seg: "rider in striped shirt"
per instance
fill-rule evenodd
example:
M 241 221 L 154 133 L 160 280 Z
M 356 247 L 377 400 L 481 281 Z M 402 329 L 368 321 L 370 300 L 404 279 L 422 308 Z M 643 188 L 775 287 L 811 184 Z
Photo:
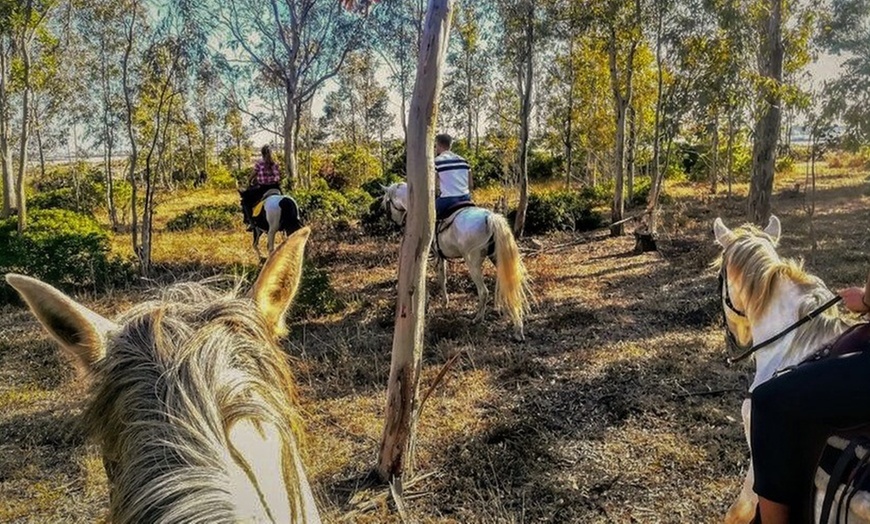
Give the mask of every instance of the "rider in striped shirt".
M 443 219 L 446 211 L 454 205 L 460 202 L 470 202 L 473 183 L 469 164 L 465 159 L 451 151 L 452 137 L 447 134 L 440 134 L 435 137 L 435 148 L 436 156 L 435 161 L 437 192 L 438 196 L 435 203 L 437 219 Z

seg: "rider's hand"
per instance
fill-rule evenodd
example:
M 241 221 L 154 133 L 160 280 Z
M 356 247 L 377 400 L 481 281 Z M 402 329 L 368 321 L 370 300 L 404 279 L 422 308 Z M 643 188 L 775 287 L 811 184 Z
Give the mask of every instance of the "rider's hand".
M 864 289 L 857 287 L 852 287 L 839 291 L 838 293 L 843 299 L 844 305 L 851 311 L 858 313 L 866 313 L 870 311 L 870 307 L 864 300 L 864 296 L 865 294 Z

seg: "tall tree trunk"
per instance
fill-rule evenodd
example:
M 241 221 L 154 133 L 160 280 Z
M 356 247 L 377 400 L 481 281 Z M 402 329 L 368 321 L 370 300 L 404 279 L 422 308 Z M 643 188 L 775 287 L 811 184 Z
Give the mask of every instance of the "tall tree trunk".
M 770 0 L 770 9 L 761 29 L 762 45 L 759 54 L 759 71 L 761 76 L 772 81 L 763 83 L 761 88 L 763 101 L 762 114 L 755 126 L 755 133 L 753 147 L 752 172 L 749 194 L 747 216 L 749 221 L 761 226 L 766 226 L 771 214 L 771 196 L 773 188 L 776 152 L 781 122 L 781 98 L 779 88 L 782 81 L 783 52 L 782 33 L 782 14 L 783 0 Z
M 283 146 L 287 185 L 288 190 L 292 191 L 298 186 L 298 171 L 296 157 L 296 141 L 294 136 L 296 123 L 297 106 L 294 100 L 296 88 L 295 84 L 288 82 L 285 87 L 286 93 L 285 115 L 283 128 L 284 134 L 284 142 Z
M 656 245 L 659 205 L 659 199 L 664 177 L 669 161 L 669 151 L 664 169 L 661 164 L 661 147 L 664 93 L 663 88 L 663 58 L 662 53 L 663 19 L 662 4 L 656 4 L 656 60 L 657 80 L 656 101 L 654 121 L 653 156 L 652 164 L 653 172 L 647 206 L 646 213 L 642 218 L 639 226 L 635 232 L 636 241 L 635 252 L 639 253 L 658 250 Z
M 623 221 L 625 199 L 624 194 L 625 134 L 626 114 L 632 100 L 632 96 L 634 65 L 634 57 L 638 43 L 636 38 L 632 37 L 628 54 L 626 58 L 625 95 L 621 85 L 617 60 L 617 37 L 615 25 L 611 25 L 608 43 L 608 51 L 611 86 L 614 100 L 616 121 L 616 139 L 614 159 L 614 167 L 615 189 L 612 210 L 611 222 L 616 225 L 611 226 L 610 234 L 614 237 L 624 235 L 624 225 Z M 641 9 L 640 0 L 635 0 L 635 23 L 639 30 Z M 615 20 L 611 24 L 616 24 Z
M 626 155 L 627 198 L 630 203 L 633 200 L 634 194 L 634 188 L 636 169 L 637 126 L 637 114 L 633 102 L 628 108 L 628 121 L 629 125 L 628 140 Z
M 574 35 L 568 35 L 569 45 L 569 66 L 570 70 L 569 79 L 569 87 L 567 97 L 568 102 L 566 119 L 564 143 L 565 151 L 565 189 L 570 189 L 573 165 L 573 125 L 574 103 L 574 85 L 576 81 L 576 73 L 574 63 Z
M 734 109 L 729 109 L 728 114 L 728 128 L 727 135 L 726 156 L 727 154 L 726 163 L 727 191 L 727 195 L 729 199 L 732 197 L 733 171 L 733 147 L 735 135 Z
M 20 147 L 18 172 L 16 184 L 16 189 L 18 205 L 18 232 L 23 233 L 26 228 L 27 219 L 25 185 L 27 157 L 27 148 L 29 137 L 31 115 L 30 110 L 30 98 L 31 94 L 30 73 L 31 66 L 30 59 L 30 43 L 25 27 L 22 31 L 21 49 L 23 82 L 24 86 L 23 91 Z M 25 20 L 29 20 L 32 7 L 32 0 L 28 0 Z
M 519 175 L 520 190 L 518 207 L 514 225 L 514 234 L 518 237 L 523 235 L 528 205 L 529 191 L 528 166 L 530 126 L 530 120 L 532 105 L 534 30 L 535 17 L 534 8 L 534 0 L 525 0 L 527 5 L 527 17 L 525 21 L 524 63 L 520 64 L 520 87 L 522 99 L 520 116 Z
M 712 136 L 711 145 L 711 158 L 709 178 L 710 182 L 710 188 L 711 194 L 716 194 L 718 189 L 719 165 L 719 119 L 718 108 L 713 109 L 714 114 L 710 126 L 710 131 Z
M 470 49 L 466 54 L 465 60 L 466 92 L 466 147 L 471 151 L 472 143 L 472 122 L 473 118 L 472 101 L 472 69 L 471 65 L 472 61 L 471 53 Z
M 133 41 L 136 18 L 135 10 L 131 16 L 130 24 L 126 29 L 126 44 L 122 61 L 122 82 L 126 112 L 126 127 L 131 150 L 128 173 L 128 179 L 131 186 L 131 237 L 133 250 L 137 259 L 141 259 L 141 248 L 139 242 L 139 226 L 137 204 L 137 191 L 136 168 L 138 160 L 138 151 L 135 132 L 133 125 L 133 94 L 129 79 L 130 71 L 129 61 L 133 50 Z
M 401 248 L 398 277 L 398 292 L 390 374 L 387 390 L 386 419 L 379 450 L 378 473 L 383 480 L 401 479 L 406 467 L 411 466 L 410 454 L 414 444 L 416 399 L 422 358 L 426 293 L 426 277 L 427 257 L 434 233 L 434 196 L 435 192 L 433 138 L 442 83 L 442 76 L 453 10 L 453 0 L 430 0 L 419 57 L 415 87 L 412 97 L 407 150 L 407 165 L 410 202 L 407 222 Z
M 7 53 L 9 48 L 6 44 L 6 38 L 0 34 L 0 175 L 2 175 L 3 200 L 2 207 L 2 218 L 8 218 L 17 207 L 14 172 L 12 166 L 12 157 L 9 145 L 10 126 L 9 121 L 10 110 L 9 103 L 7 85 L 9 70 L 8 58 Z
M 37 122 L 34 128 L 35 133 L 37 141 L 37 150 L 39 158 L 40 170 L 40 175 L 42 179 L 45 179 L 46 173 L 46 168 L 45 161 L 44 150 L 41 133 L 41 125 Z

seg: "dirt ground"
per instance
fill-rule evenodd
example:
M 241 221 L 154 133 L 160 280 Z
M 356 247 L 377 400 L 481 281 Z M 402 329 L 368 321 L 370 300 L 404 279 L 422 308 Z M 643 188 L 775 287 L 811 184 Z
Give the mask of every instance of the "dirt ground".
M 731 227 L 743 221 L 746 185 L 735 186 L 735 197 L 702 195 L 702 187 L 682 184 L 668 188 L 674 202 L 667 207 L 660 252 L 634 256 L 631 236 L 611 240 L 604 232 L 585 235 L 561 234 L 538 238 L 542 251 L 522 242 L 536 300 L 527 323 L 527 342 L 511 342 L 508 322 L 491 311 L 482 325 L 470 324 L 475 301 L 473 285 L 461 263 L 451 263 L 448 284 L 452 302 L 446 310 L 434 299 L 429 307 L 422 389 L 427 389 L 444 363 L 458 350 L 464 353 L 430 398 L 420 422 L 414 477 L 405 487 L 409 514 L 415 522 L 497 523 L 508 522 L 718 522 L 738 492 L 748 460 L 738 409 L 753 370 L 752 365 L 727 366 L 712 262 L 718 254 L 711 232 L 714 217 L 723 216 Z M 327 272 L 345 308 L 332 315 L 295 319 L 287 345 L 300 387 L 307 432 L 307 465 L 326 522 L 398 523 L 385 487 L 369 482 L 381 431 L 391 338 L 398 239 L 366 238 L 359 231 L 332 232 L 315 230 L 307 257 Z M 76 425 L 87 390 L 26 310 L 8 305 L 0 310 L 0 522 L 91 522 L 103 520 L 108 498 L 99 453 Z M 833 287 L 862 283 L 870 266 L 867 231 L 870 215 L 870 184 L 865 171 L 829 169 L 818 183 L 813 246 L 805 196 L 792 188 L 804 178 L 802 167 L 795 174 L 779 177 L 772 206 L 783 222 L 782 255 L 805 258 L 809 269 Z M 243 232 L 224 235 L 160 233 L 155 258 L 174 279 L 217 272 L 238 273 L 257 264 Z M 142 295 L 139 289 L 78 298 L 104 314 L 114 314 Z M 168 217 L 185 206 L 183 200 L 164 207 Z M 487 268 L 489 289 L 495 272 Z

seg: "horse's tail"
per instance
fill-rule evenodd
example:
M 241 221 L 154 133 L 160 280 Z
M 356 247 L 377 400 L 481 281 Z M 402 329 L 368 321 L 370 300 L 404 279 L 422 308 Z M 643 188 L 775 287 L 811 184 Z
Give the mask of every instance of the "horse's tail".
M 497 274 L 495 296 L 495 305 L 498 310 L 506 312 L 515 326 L 522 327 L 523 318 L 529 308 L 528 283 L 527 274 L 511 229 L 505 217 L 501 214 L 491 213 L 487 218 L 488 227 L 494 237 L 495 249 L 495 262 Z
M 279 230 L 284 232 L 285 234 L 290 235 L 303 227 L 300 217 L 299 209 L 294 199 L 286 195 L 281 198 L 279 203 L 280 215 Z

